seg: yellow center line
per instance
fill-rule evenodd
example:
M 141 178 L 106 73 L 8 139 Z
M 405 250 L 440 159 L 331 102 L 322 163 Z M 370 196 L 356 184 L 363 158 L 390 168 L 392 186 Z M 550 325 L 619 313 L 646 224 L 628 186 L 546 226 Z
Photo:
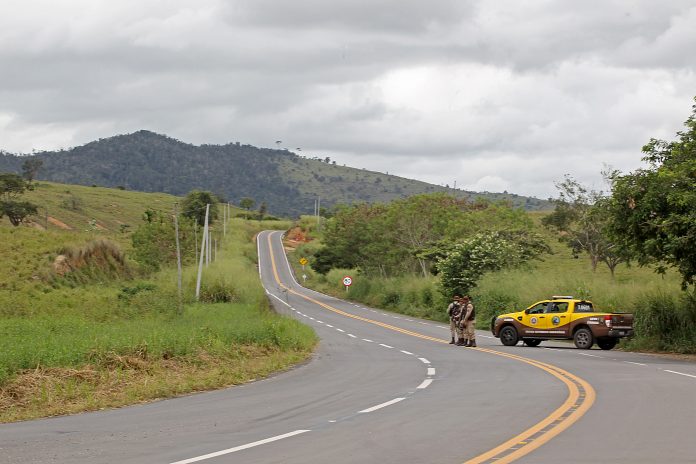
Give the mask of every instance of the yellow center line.
M 470 349 L 523 362 L 540 369 L 555 377 L 565 384 L 568 390 L 568 396 L 564 403 L 539 422 L 496 447 L 465 462 L 464 464 L 481 464 L 488 461 L 498 463 L 510 463 L 535 450 L 561 433 L 582 417 L 594 403 L 596 394 L 591 385 L 583 379 L 565 370 L 553 365 L 532 359 L 512 354 L 484 348 L 470 348 Z M 411 331 L 395 326 L 359 316 L 343 311 L 289 288 L 280 281 L 274 256 L 270 232 L 267 238 L 274 277 L 278 285 L 289 292 L 335 313 L 401 333 L 423 339 L 445 344 L 449 341 Z

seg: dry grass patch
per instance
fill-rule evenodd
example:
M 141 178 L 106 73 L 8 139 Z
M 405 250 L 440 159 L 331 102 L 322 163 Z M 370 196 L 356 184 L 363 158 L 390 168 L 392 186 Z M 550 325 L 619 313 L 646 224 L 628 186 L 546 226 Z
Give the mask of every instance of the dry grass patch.
M 311 355 L 311 350 L 286 350 L 251 345 L 236 347 L 224 355 L 215 355 L 202 351 L 196 355 L 183 358 L 161 359 L 151 361 L 137 356 L 112 356 L 99 366 L 87 365 L 79 369 L 40 367 L 22 372 L 0 390 L 0 422 L 8 422 L 111 408 L 201 391 L 241 384 L 264 377 L 305 360 Z

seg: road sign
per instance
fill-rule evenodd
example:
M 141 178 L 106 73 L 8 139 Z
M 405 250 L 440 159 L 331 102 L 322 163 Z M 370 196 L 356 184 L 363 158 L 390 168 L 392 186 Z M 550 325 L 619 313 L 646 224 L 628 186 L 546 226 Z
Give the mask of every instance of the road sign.
M 300 258 L 299 263 L 303 266 L 307 264 L 308 262 L 308 261 L 305 257 L 301 257 L 303 258 Z
M 344 284 L 347 288 L 348 287 L 351 285 L 352 285 L 352 278 L 349 276 L 345 276 L 343 279 L 343 286 Z

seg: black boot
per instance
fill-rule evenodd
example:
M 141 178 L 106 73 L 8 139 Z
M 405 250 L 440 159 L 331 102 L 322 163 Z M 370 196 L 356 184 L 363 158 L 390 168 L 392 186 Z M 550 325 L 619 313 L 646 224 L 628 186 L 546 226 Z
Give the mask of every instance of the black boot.
M 459 346 L 466 346 L 466 345 L 468 341 L 464 339 L 460 339 L 457 343 L 456 345 Z
M 475 340 L 470 340 L 467 346 L 470 347 L 477 347 L 476 342 Z
M 454 337 L 452 337 L 450 342 L 448 343 L 451 344 L 455 344 L 455 340 Z

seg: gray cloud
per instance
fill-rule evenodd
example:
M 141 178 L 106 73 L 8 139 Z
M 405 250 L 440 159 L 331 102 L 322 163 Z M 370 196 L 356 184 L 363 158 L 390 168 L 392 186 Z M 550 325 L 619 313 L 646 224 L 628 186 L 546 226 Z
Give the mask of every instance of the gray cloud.
M 13 151 L 67 147 L 114 134 L 146 128 L 195 143 L 223 143 L 235 141 L 270 147 L 280 138 L 289 148 L 302 147 L 305 154 L 328 155 L 342 163 L 445 184 L 484 190 L 502 190 L 545 197 L 554 193 L 553 182 L 569 172 L 588 183 L 598 184 L 604 162 L 626 171 L 640 166 L 640 147 L 651 137 L 671 138 L 689 113 L 696 82 L 696 66 L 687 51 L 696 49 L 696 0 L 685 1 L 489 2 L 434 1 L 280 1 L 166 0 L 116 2 L 77 0 L 58 2 L 31 0 L 5 2 L 0 28 L 0 148 Z

